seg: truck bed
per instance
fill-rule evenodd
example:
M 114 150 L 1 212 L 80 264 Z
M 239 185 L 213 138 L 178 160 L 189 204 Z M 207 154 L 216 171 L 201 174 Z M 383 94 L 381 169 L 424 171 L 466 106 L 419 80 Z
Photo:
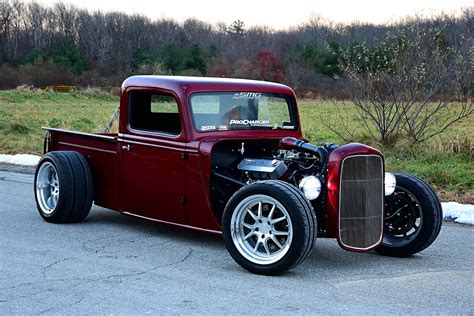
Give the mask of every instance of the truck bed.
M 119 209 L 119 195 L 118 178 L 120 174 L 118 166 L 118 142 L 116 133 L 106 134 L 87 133 L 63 129 L 43 127 L 47 132 L 47 143 L 45 147 L 45 152 L 62 150 L 63 151 L 71 150 L 81 153 L 88 161 L 94 181 L 94 198 L 95 204 L 105 207 L 115 209 Z

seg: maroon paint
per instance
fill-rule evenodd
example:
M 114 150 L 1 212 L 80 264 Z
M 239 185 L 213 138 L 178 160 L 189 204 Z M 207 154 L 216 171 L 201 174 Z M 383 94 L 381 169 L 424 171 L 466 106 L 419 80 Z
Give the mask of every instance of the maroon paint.
M 84 155 L 90 164 L 94 179 L 94 199 L 96 204 L 127 214 L 209 232 L 220 232 L 220 224 L 213 211 L 210 200 L 210 187 L 211 153 L 214 146 L 222 140 L 280 139 L 286 137 L 302 138 L 299 115 L 296 130 L 249 130 L 198 132 L 194 129 L 188 98 L 194 93 L 203 92 L 263 92 L 289 95 L 296 99 L 294 92 L 289 87 L 279 84 L 257 81 L 232 79 L 180 77 L 133 76 L 123 82 L 120 104 L 119 134 L 98 135 L 54 129 L 49 129 L 51 137 L 47 151 L 62 150 L 75 150 Z M 128 97 L 130 92 L 135 90 L 159 92 L 171 95 L 176 99 L 180 114 L 181 134 L 177 136 L 133 130 L 128 123 Z M 379 151 L 367 146 L 355 143 L 339 147 L 329 156 L 328 173 L 327 223 L 328 237 L 338 237 L 338 203 L 339 175 L 342 159 L 353 154 L 376 154 L 381 155 Z

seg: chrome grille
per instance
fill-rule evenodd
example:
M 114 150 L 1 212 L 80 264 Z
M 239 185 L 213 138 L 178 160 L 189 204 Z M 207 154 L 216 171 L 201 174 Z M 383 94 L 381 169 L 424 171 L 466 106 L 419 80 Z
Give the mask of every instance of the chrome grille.
M 345 247 L 354 249 L 365 250 L 377 245 L 381 240 L 383 233 L 384 178 L 383 169 L 383 161 L 381 157 L 376 155 L 358 155 L 346 157 L 343 161 L 341 169 L 339 211 L 339 240 Z

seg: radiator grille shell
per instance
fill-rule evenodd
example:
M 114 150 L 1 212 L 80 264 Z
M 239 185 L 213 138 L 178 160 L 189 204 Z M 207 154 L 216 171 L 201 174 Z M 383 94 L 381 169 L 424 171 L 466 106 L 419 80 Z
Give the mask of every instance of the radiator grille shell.
M 344 247 L 357 250 L 367 250 L 379 244 L 383 236 L 384 189 L 384 169 L 382 156 L 374 155 L 355 155 L 344 158 L 341 166 L 339 194 L 339 241 Z

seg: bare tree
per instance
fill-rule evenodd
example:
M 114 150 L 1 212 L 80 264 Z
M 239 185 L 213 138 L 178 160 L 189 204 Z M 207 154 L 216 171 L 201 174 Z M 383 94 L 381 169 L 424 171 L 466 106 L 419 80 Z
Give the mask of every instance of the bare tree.
M 9 2 L 10 1 L 2 0 L 0 2 L 0 64 L 6 53 L 7 39 L 10 30 L 11 24 L 13 17 L 13 9 Z
M 236 20 L 230 25 L 228 29 L 227 28 L 228 33 L 239 35 L 243 35 L 245 31 L 245 24 L 244 22 L 240 20 Z
M 42 6 L 36 2 L 32 2 L 27 4 L 27 10 L 25 18 L 28 24 L 28 29 L 30 33 L 33 48 L 44 49 L 46 45 L 44 40 L 45 36 L 46 20 L 48 8 Z
M 400 131 L 403 127 L 405 114 L 405 101 L 399 88 L 405 84 L 402 78 L 393 77 L 388 75 L 376 74 L 370 74 L 363 76 L 351 71 L 347 73 L 347 87 L 351 100 L 357 108 L 358 118 L 368 133 L 375 139 L 386 145 L 393 143 Z M 408 104 L 414 100 L 407 99 Z
M 412 94 L 416 95 L 416 101 L 412 104 L 405 104 L 405 112 L 406 132 L 413 143 L 419 143 L 443 132 L 451 125 L 473 114 L 474 109 L 471 101 L 472 93 L 472 57 L 465 60 L 458 50 L 445 46 L 443 34 L 439 29 L 430 29 L 429 33 L 418 30 L 412 30 L 412 41 L 414 45 L 409 45 L 401 55 L 405 67 L 410 66 L 411 79 L 414 83 L 412 89 Z M 418 63 L 413 65 L 413 61 Z

